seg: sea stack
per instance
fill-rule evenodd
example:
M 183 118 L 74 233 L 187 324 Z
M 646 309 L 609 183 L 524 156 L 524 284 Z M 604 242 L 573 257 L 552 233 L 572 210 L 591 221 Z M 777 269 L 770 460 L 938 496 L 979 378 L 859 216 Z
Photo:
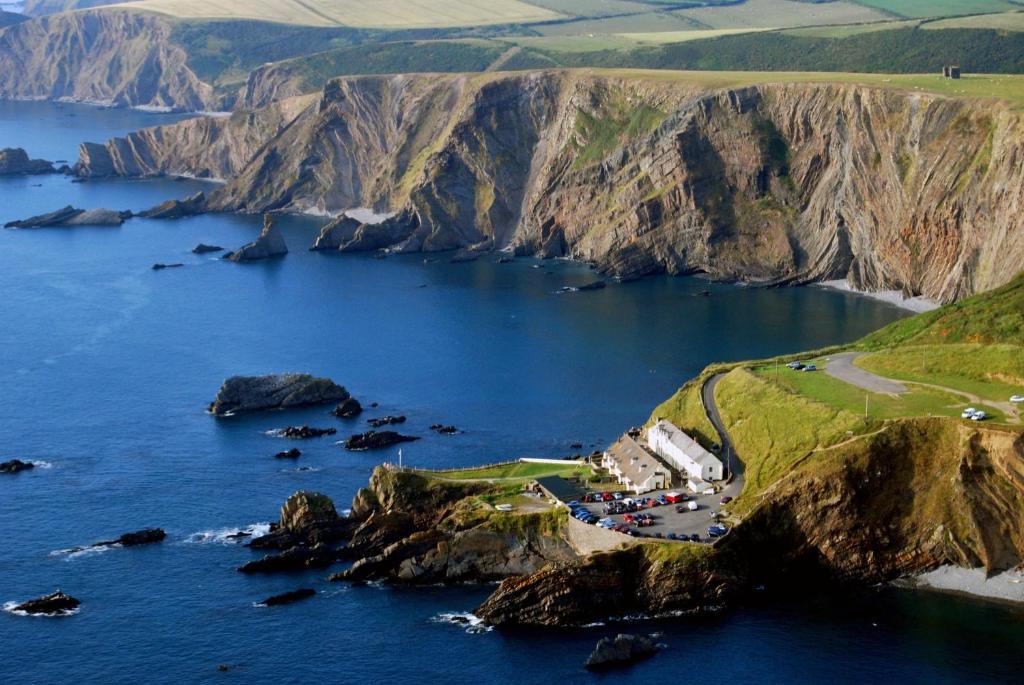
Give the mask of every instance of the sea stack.
M 288 251 L 285 241 L 275 223 L 274 215 L 265 213 L 263 228 L 259 236 L 255 241 L 244 246 L 237 251 L 226 256 L 229 261 L 242 262 L 254 261 L 286 255 Z
M 259 376 L 233 376 L 224 381 L 215 399 L 208 407 L 208 411 L 218 417 L 237 413 L 307 406 L 344 401 L 350 397 L 348 391 L 328 378 L 320 378 L 307 374 L 288 373 Z
M 25 150 L 20 148 L 5 148 L 0 150 L 0 175 L 29 175 L 50 174 L 56 172 L 51 162 L 40 159 L 30 159 Z

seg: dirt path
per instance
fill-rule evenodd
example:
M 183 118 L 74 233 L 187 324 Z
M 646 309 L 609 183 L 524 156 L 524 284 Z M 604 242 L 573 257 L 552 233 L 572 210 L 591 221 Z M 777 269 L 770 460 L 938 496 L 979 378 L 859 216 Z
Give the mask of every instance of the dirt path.
M 730 439 L 721 416 L 714 397 L 714 389 L 725 374 L 717 374 L 709 379 L 702 388 L 702 401 L 709 419 L 719 436 L 721 447 L 721 456 L 732 476 L 731 482 L 723 489 L 722 494 L 736 498 L 741 493 L 745 480 L 745 466 L 743 461 L 737 453 Z

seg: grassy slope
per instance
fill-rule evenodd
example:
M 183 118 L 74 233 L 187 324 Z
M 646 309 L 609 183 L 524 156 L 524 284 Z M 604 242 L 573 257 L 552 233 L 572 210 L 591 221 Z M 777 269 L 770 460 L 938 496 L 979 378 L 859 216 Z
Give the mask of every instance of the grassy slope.
M 458 469 L 423 474 L 433 478 L 451 480 L 472 480 L 483 479 L 506 480 L 523 480 L 555 475 L 564 476 L 582 476 L 585 480 L 593 477 L 593 471 L 588 467 L 582 467 L 576 464 L 545 464 L 516 462 L 493 467 Z
M 1016 8 L 1014 4 L 1005 0 L 855 0 L 858 4 L 886 11 L 895 15 L 911 18 L 975 14 L 989 12 L 999 12 Z

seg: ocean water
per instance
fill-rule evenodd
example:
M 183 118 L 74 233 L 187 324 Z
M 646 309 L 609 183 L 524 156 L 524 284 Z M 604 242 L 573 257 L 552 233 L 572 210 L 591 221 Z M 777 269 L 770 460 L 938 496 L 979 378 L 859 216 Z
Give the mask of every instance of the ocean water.
M 881 589 L 838 598 L 801 596 L 708 616 L 566 631 L 469 631 L 442 618 L 472 610 L 492 588 L 354 588 L 325 582 L 326 572 L 246 577 L 233 569 L 255 555 L 224 539 L 227 532 L 272 521 L 285 497 L 297 489 L 320 489 L 344 508 L 378 461 L 394 458 L 394 452 L 347 453 L 330 438 L 296 443 L 267 436 L 272 428 L 303 423 L 339 428 L 339 437 L 364 429 L 366 417 L 398 412 L 410 418 L 401 430 L 424 437 L 404 447 L 405 462 L 434 468 L 525 456 L 563 456 L 576 440 L 597 448 L 646 418 L 654 406 L 711 360 L 755 357 L 850 340 L 906 314 L 881 302 L 816 288 L 761 290 L 710 284 L 691 278 L 653 278 L 589 293 L 558 294 L 558 288 L 592 280 L 588 268 L 567 262 L 427 263 L 415 256 L 383 259 L 307 252 L 322 220 L 296 216 L 282 220 L 290 255 L 271 262 L 239 266 L 189 252 L 200 241 L 235 248 L 257 235 L 259 216 L 206 216 L 171 222 L 132 220 L 122 227 L 0 231 L 0 457 L 39 460 L 47 467 L 0 480 L 0 605 L 60 588 L 84 600 L 79 615 L 55 620 L 0 613 L 0 674 L 5 681 L 27 683 L 332 682 L 542 683 L 580 679 L 629 683 L 702 677 L 740 682 L 1010 682 L 1019 679 L 1024 614 L 1017 608 L 940 595 Z M 328 407 L 217 420 L 203 412 L 225 376 L 301 370 L 332 377 L 378 409 L 346 422 L 328 416 Z M 170 118 L 153 114 L 36 103 L 0 103 L 0 147 L 23 146 L 34 156 L 73 159 L 77 145 Z M 67 205 L 137 210 L 206 186 L 202 182 L 114 181 L 77 184 L 58 176 L 0 180 L 0 223 Z M 617 675 L 586 675 L 581 665 L 598 638 L 624 630 L 662 631 L 668 648 L 650 661 Z M 147 526 L 163 526 L 170 537 L 160 545 L 68 555 L 59 551 Z M 257 608 L 254 601 L 301 586 L 316 587 L 319 596 L 289 607 Z M 455 423 L 464 433 L 441 437 L 426 430 L 432 422 Z M 271 454 L 296 445 L 304 452 L 298 463 L 276 461 Z M 184 262 L 184 268 L 153 272 L 154 262 Z

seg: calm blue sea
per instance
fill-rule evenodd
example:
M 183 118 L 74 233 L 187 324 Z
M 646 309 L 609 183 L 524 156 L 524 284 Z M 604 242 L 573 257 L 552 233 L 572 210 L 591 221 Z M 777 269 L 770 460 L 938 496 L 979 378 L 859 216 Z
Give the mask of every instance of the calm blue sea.
M 424 437 L 404 449 L 405 462 L 425 466 L 462 465 L 522 456 L 562 456 L 575 441 L 598 447 L 647 417 L 653 407 L 709 361 L 753 357 L 851 340 L 904 315 L 889 305 L 815 288 L 756 290 L 680 278 L 654 278 L 590 293 L 555 294 L 559 287 L 590 281 L 588 269 L 566 262 L 427 264 L 415 256 L 378 259 L 307 252 L 321 221 L 297 216 L 283 221 L 291 254 L 274 262 L 239 266 L 189 252 L 199 241 L 235 248 L 256 236 L 260 217 L 207 216 L 172 222 L 132 220 L 123 227 L 0 231 L 0 457 L 41 460 L 50 466 L 0 480 L 0 604 L 63 588 L 85 602 L 79 615 L 61 620 L 0 614 L 0 678 L 17 683 L 364 682 L 452 683 L 677 682 L 700 676 L 711 682 L 1019 682 L 1024 616 L 1018 609 L 953 597 L 885 590 L 849 597 L 805 597 L 703 617 L 583 630 L 470 633 L 437 617 L 474 608 L 491 588 L 394 589 L 327 584 L 323 572 L 254 578 L 233 571 L 253 554 L 217 535 L 274 518 L 282 501 L 298 488 L 324 491 L 343 508 L 377 463 L 393 453 L 347 453 L 328 439 L 300 443 L 302 473 L 270 456 L 288 446 L 265 431 L 303 422 L 354 433 L 366 424 L 330 418 L 324 408 L 215 421 L 203 411 L 224 378 L 233 374 L 302 371 L 331 376 L 379 411 L 409 416 L 404 430 Z M 39 103 L 0 103 L 0 146 L 22 146 L 35 156 L 73 160 L 78 143 L 169 120 L 167 116 Z M 76 184 L 57 176 L 0 180 L 0 223 L 64 206 L 140 209 L 204 186 L 199 182 L 117 181 Z M 663 631 L 670 649 L 627 673 L 588 676 L 580 666 L 598 638 L 622 629 Z M 170 536 L 164 544 L 75 556 L 53 552 L 148 526 L 162 526 Z M 305 585 L 323 592 L 307 602 L 271 609 L 252 606 L 260 598 Z M 434 422 L 453 423 L 465 433 L 439 437 L 426 430 Z M 154 262 L 185 262 L 184 268 L 153 272 Z

